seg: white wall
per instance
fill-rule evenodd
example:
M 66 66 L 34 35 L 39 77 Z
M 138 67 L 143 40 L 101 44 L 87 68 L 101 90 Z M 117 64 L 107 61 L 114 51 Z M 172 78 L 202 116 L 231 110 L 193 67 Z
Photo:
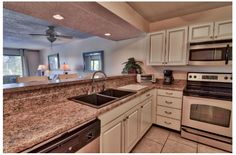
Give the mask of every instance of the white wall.
M 41 55 L 41 63 L 46 64 L 48 63 L 47 56 L 54 53 L 59 53 L 60 59 L 61 64 L 65 62 L 69 64 L 74 72 L 78 72 L 82 75 L 83 63 L 82 53 L 85 52 L 100 50 L 104 50 L 104 54 L 105 72 L 109 75 L 117 75 L 121 73 L 123 67 L 122 63 L 126 61 L 130 57 L 134 57 L 138 60 L 140 60 L 144 62 L 143 68 L 145 73 L 153 73 L 157 75 L 157 77 L 161 77 L 164 69 L 169 69 L 174 70 L 175 73 L 180 73 L 187 74 L 184 72 L 192 72 L 190 71 L 199 72 L 232 72 L 232 67 L 228 66 L 216 67 L 189 66 L 167 67 L 159 67 L 155 66 L 155 67 L 145 65 L 146 57 L 146 53 L 148 44 L 147 37 L 143 35 L 143 37 L 132 39 L 121 41 L 112 41 L 104 39 L 98 37 L 94 37 L 83 40 L 79 40 L 66 44 L 58 46 L 53 47 L 53 53 L 49 50 L 40 51 Z

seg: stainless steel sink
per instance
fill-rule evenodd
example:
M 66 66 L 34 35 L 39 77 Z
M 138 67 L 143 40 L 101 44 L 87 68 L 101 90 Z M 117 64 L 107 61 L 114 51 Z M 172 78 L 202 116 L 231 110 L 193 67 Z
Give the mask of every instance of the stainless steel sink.
M 77 96 L 69 98 L 68 99 L 79 103 L 87 105 L 92 107 L 99 108 L 103 107 L 112 103 L 119 100 L 134 94 L 137 92 L 126 91 L 114 89 L 108 89 L 106 90 L 95 94 L 85 95 Z

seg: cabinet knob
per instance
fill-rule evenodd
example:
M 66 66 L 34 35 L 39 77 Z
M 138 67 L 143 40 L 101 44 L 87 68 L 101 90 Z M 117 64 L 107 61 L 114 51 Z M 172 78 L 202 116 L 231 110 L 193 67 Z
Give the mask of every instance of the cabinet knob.
M 168 95 L 173 95 L 173 93 L 167 92 L 165 93 Z
M 215 36 L 216 39 L 218 36 Z
M 148 97 L 152 94 L 146 94 L 146 97 Z
M 165 62 L 162 62 L 162 64 L 165 64 Z
M 211 36 L 209 37 L 213 39 L 213 36 Z
M 172 114 L 172 112 L 164 111 L 166 114 Z
M 143 106 L 140 107 L 143 108 Z
M 172 124 L 170 123 L 172 122 L 165 122 L 167 121 L 163 122 L 168 125 Z
M 165 101 L 166 104 L 172 104 L 174 102 Z

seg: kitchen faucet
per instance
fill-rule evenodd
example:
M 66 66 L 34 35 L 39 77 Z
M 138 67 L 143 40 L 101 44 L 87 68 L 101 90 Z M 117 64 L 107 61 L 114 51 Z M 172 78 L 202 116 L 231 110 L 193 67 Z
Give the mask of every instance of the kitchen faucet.
M 92 92 L 94 92 L 94 89 L 95 85 L 94 87 L 95 83 L 95 75 L 98 73 L 102 73 L 104 75 L 104 79 L 102 91 L 106 90 L 105 89 L 105 81 L 107 78 L 107 74 L 106 76 L 105 72 L 101 71 L 96 71 L 93 73 L 92 80 Z

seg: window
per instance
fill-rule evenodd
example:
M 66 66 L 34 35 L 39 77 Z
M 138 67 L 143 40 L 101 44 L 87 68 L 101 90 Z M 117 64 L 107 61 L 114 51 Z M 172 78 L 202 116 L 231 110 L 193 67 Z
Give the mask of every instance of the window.
M 16 75 L 23 76 L 23 70 L 22 61 L 22 57 L 18 55 L 4 55 L 3 58 L 3 75 Z
M 83 53 L 84 65 L 84 71 L 91 72 L 101 70 L 103 70 L 104 62 L 103 63 L 104 56 L 103 51 L 97 51 L 93 52 L 89 52 Z

